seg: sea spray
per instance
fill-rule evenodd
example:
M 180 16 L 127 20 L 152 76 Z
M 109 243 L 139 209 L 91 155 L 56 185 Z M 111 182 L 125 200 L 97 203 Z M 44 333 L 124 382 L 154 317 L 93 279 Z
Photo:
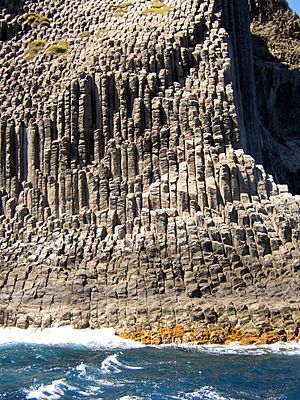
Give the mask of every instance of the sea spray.
M 79 330 L 69 326 L 57 327 L 42 329 L 35 329 L 27 328 L 29 329 L 9 328 L 0 328 L 0 345 L 12 343 L 27 343 L 45 345 L 63 345 L 72 344 L 82 346 L 97 347 L 121 347 L 119 348 L 143 347 L 143 345 L 135 341 L 119 338 L 115 333 L 114 329 L 108 328 L 93 330 L 85 329 L 87 330 Z
M 68 384 L 62 379 L 60 380 L 54 380 L 51 384 L 47 385 L 42 385 L 40 386 L 36 389 L 32 388 L 32 390 L 24 391 L 26 395 L 26 399 L 31 400 L 37 399 L 40 400 L 52 400 L 61 399 L 67 391 L 73 390 L 76 389 L 76 388 Z

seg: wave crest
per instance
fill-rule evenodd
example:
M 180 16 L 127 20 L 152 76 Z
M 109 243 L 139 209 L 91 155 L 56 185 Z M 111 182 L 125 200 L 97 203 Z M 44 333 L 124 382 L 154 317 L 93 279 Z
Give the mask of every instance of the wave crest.
M 117 357 L 119 355 L 115 354 L 114 354 L 107 357 L 102 361 L 101 368 L 101 372 L 105 374 L 112 373 L 117 373 L 122 371 L 122 369 L 139 370 L 143 368 L 141 367 L 135 366 L 131 366 L 120 362 Z
M 51 384 L 47 385 L 41 385 L 37 388 L 32 388 L 27 391 L 26 392 L 26 399 L 29 400 L 55 400 L 62 399 L 65 394 L 65 391 L 77 389 L 70 385 L 62 379 L 59 380 L 54 380 Z

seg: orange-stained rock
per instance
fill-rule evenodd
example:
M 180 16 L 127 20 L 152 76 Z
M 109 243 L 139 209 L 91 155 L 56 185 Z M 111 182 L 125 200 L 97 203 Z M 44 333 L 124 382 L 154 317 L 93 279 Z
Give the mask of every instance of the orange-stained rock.
M 272 331 L 271 332 L 267 332 L 262 334 L 260 337 L 260 343 L 265 344 L 270 344 L 275 343 L 279 341 L 281 341 L 281 336 L 279 336 L 276 332 Z
M 240 344 L 244 345 L 259 344 L 260 342 L 259 336 L 255 334 L 246 334 L 244 337 L 243 335 L 240 341 L 239 340 Z
M 176 325 L 173 329 L 173 337 L 180 338 L 182 338 L 183 337 L 185 332 L 182 326 L 178 325 Z
M 150 330 L 141 330 L 134 332 L 126 332 L 122 331 L 117 334 L 124 339 L 129 339 L 139 341 L 147 345 L 174 344 L 182 344 L 180 343 L 201 345 L 212 344 L 229 344 L 234 342 L 238 342 L 242 345 L 261 344 L 270 344 L 278 342 L 300 341 L 300 335 L 296 336 L 287 334 L 284 329 L 277 329 L 277 331 L 271 331 L 260 334 L 256 332 L 250 332 L 244 333 L 240 328 L 233 328 L 228 333 L 223 329 L 216 329 L 210 330 L 206 328 L 185 331 L 183 327 L 178 325 L 172 329 L 168 327 L 162 327 L 152 331 Z
M 201 345 L 202 344 L 209 344 L 210 336 L 210 331 L 207 329 L 196 330 L 195 335 L 196 343 Z
M 237 328 L 232 328 L 229 332 L 226 339 L 225 344 L 229 344 L 235 342 L 240 342 L 243 336 L 243 334 L 241 330 Z
M 186 332 L 185 332 L 182 338 L 182 343 L 195 343 L 196 340 L 195 333 L 196 332 L 190 331 Z
M 224 344 L 226 340 L 226 335 L 224 331 L 225 330 L 219 329 L 221 330 L 213 330 L 210 334 L 210 339 L 209 339 L 211 344 Z
M 173 330 L 170 328 L 168 327 L 158 328 L 158 334 L 160 335 L 161 339 L 161 343 L 164 344 L 169 344 L 173 342 L 173 333 L 172 335 Z
M 160 336 L 161 335 L 159 335 L 156 333 L 154 333 L 151 337 L 151 344 L 154 345 L 158 345 L 162 344 L 162 340 Z

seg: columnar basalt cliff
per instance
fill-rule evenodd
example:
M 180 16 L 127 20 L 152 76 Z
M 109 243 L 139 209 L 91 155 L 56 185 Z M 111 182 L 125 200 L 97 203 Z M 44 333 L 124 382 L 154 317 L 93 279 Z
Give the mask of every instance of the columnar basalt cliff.
M 147 343 L 176 342 L 222 342 L 246 337 L 267 342 L 297 338 L 300 321 L 299 290 L 300 276 L 299 215 L 300 198 L 290 194 L 283 178 L 290 184 L 291 176 L 282 152 L 275 162 L 276 137 L 290 135 L 299 128 L 298 71 L 293 62 L 298 56 L 264 37 L 265 26 L 275 24 L 268 13 L 274 6 L 280 15 L 280 22 L 299 50 L 298 19 L 283 2 L 235 0 L 169 0 L 164 2 L 137 0 L 131 2 L 104 0 L 1 1 L 0 33 L 1 81 L 0 104 L 0 326 L 47 327 L 53 324 L 70 324 L 79 328 L 115 327 L 123 336 L 137 338 Z M 293 109 L 285 121 L 283 100 L 278 97 L 291 92 L 296 94 L 289 100 Z M 286 59 L 278 62 L 280 50 Z

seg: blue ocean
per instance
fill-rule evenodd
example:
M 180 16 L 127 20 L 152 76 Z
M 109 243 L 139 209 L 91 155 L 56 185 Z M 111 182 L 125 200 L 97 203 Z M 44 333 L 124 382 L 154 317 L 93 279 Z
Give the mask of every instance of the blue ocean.
M 198 346 L 192 347 L 164 346 L 160 347 L 146 346 L 116 337 L 111 329 L 95 331 L 77 331 L 70 328 L 55 328 L 38 332 L 9 329 L 0 329 L 0 398 L 12 400 L 22 399 L 51 400 L 61 399 L 136 400 L 149 399 L 153 400 L 168 399 L 214 399 L 219 400 L 236 399 L 240 400 L 269 399 L 300 399 L 300 345 L 295 343 L 266 346 L 251 346 L 243 347 L 236 344 L 225 346 Z

